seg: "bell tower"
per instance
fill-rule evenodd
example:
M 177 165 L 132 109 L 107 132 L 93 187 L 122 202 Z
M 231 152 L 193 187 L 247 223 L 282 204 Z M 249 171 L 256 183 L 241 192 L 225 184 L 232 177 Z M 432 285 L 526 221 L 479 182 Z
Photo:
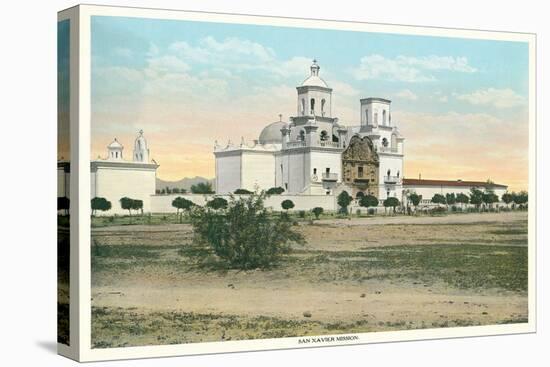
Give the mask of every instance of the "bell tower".
M 136 139 L 134 144 L 133 159 L 134 162 L 148 163 L 149 161 L 149 151 L 148 147 L 147 142 L 143 135 L 143 130 L 140 130 L 139 133 L 138 137 Z
M 310 75 L 301 85 L 297 87 L 298 98 L 297 103 L 297 117 L 304 116 L 332 117 L 331 104 L 332 89 L 327 84 L 319 75 L 320 67 L 314 58 L 312 65 L 310 67 Z

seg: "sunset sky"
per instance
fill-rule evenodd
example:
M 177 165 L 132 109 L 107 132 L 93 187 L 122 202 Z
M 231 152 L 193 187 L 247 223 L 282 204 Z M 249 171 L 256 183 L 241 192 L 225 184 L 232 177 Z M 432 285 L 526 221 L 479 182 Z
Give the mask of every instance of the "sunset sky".
M 224 142 L 257 139 L 262 128 L 282 116 L 285 121 L 296 113 L 296 88 L 308 76 L 312 58 L 316 58 L 321 68 L 320 75 L 333 89 L 333 113 L 345 126 L 359 125 L 359 98 L 380 97 L 392 100 L 392 121 L 397 124 L 405 138 L 405 177 L 443 179 L 488 180 L 509 185 L 511 190 L 528 189 L 528 43 L 460 39 L 358 32 L 115 17 L 92 17 L 92 157 L 105 157 L 107 145 L 116 137 L 125 147 L 126 158 L 130 159 L 136 133 L 143 128 L 151 150 L 151 155 L 160 165 L 157 176 L 168 181 L 197 176 L 214 177 L 213 141 Z

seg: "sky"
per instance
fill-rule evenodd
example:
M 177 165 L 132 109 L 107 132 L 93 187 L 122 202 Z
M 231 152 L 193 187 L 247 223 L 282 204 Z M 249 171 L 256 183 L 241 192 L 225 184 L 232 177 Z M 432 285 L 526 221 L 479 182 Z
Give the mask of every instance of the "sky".
M 333 116 L 346 126 L 359 125 L 359 98 L 378 97 L 392 100 L 392 119 L 405 137 L 404 177 L 440 179 L 487 180 L 509 185 L 510 190 L 523 190 L 528 188 L 528 43 L 522 42 L 496 41 L 364 32 L 134 18 L 95 16 L 92 21 L 92 157 L 105 157 L 107 145 L 116 137 L 125 147 L 125 155 L 129 160 L 137 132 L 143 128 L 153 158 L 159 163 L 158 177 L 168 181 L 197 176 L 214 177 L 213 143 L 257 139 L 263 127 L 283 116 L 284 122 L 297 113 L 296 88 L 310 74 L 309 67 L 315 57 L 321 67 L 320 75 L 333 90 Z
M 70 20 L 59 21 L 57 27 L 57 80 L 58 86 L 57 90 L 58 96 L 57 100 L 58 104 L 58 160 L 69 160 L 70 140 L 69 122 L 70 86 L 70 36 Z

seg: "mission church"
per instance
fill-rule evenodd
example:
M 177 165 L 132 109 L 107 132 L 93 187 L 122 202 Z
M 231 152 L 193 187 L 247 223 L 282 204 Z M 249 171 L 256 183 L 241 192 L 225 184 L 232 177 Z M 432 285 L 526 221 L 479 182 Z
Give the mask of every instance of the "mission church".
M 249 144 L 243 140 L 237 145 L 230 143 L 222 147 L 216 142 L 214 149 L 216 181 L 216 191 L 221 194 L 230 193 L 238 189 L 254 190 L 281 186 L 287 194 L 310 195 L 335 195 L 344 190 L 355 197 L 359 192 L 374 195 L 381 201 L 389 197 L 395 197 L 402 201 L 404 190 L 421 194 L 426 199 L 430 199 L 434 193 L 461 192 L 467 193 L 471 187 L 486 187 L 486 182 L 434 180 L 408 180 L 403 178 L 404 145 L 405 139 L 399 130 L 396 121 L 392 119 L 391 101 L 383 98 L 364 98 L 359 100 L 360 121 L 358 125 L 343 124 L 333 113 L 332 89 L 320 76 L 320 67 L 314 59 L 309 76 L 297 88 L 297 106 L 296 115 L 289 118 L 288 124 L 281 119 L 266 126 L 261 132 L 258 139 Z M 506 186 L 493 184 L 495 190 L 505 192 Z
M 280 209 L 280 201 L 290 197 L 296 204 L 295 210 L 308 210 L 316 206 L 322 206 L 326 210 L 337 210 L 336 195 L 345 190 L 354 197 L 359 193 L 370 194 L 378 198 L 381 204 L 387 197 L 396 197 L 404 204 L 408 193 L 415 192 L 423 197 L 423 203 L 427 205 L 434 194 L 459 193 L 468 194 L 472 187 L 492 189 L 500 198 L 508 186 L 480 181 L 408 179 L 403 177 L 404 147 L 404 138 L 391 114 L 391 101 L 383 98 L 364 98 L 359 100 L 360 120 L 358 125 L 343 124 L 333 113 L 332 89 L 319 75 L 320 67 L 314 59 L 310 69 L 310 74 L 297 89 L 296 114 L 285 123 L 279 114 L 279 121 L 268 124 L 261 132 L 258 139 L 250 143 L 241 140 L 240 144 L 214 145 L 216 195 L 225 196 L 240 188 L 252 191 L 281 187 L 285 190 L 284 194 L 268 198 L 269 206 Z M 143 212 L 173 212 L 171 195 L 156 195 L 157 162 L 153 160 L 144 134 L 141 130 L 135 139 L 131 160 L 125 159 L 124 146 L 115 138 L 107 147 L 107 156 L 90 161 L 91 198 L 103 197 L 112 202 L 112 209 L 105 214 L 125 213 L 117 203 L 123 197 L 143 200 Z M 58 163 L 58 197 L 69 197 L 70 163 L 61 159 Z M 202 206 L 209 199 L 206 195 L 185 194 L 188 199 Z

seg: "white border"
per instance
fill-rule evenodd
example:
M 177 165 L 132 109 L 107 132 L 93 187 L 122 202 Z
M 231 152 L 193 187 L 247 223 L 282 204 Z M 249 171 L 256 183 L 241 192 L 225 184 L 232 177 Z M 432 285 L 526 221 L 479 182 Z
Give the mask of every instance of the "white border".
M 79 5 L 80 50 L 79 55 L 79 124 L 78 141 L 72 141 L 70 146 L 78 146 L 78 168 L 79 214 L 79 248 L 83 250 L 79 252 L 78 300 L 80 304 L 78 355 L 80 361 L 106 360 L 203 354 L 214 353 L 313 347 L 298 344 L 299 337 L 285 338 L 201 343 L 100 349 L 91 349 L 91 281 L 90 237 L 91 231 L 89 213 L 90 172 L 88 168 L 90 160 L 90 123 L 91 119 L 90 96 L 90 82 L 91 72 L 90 63 L 91 39 L 90 16 L 115 16 L 231 23 L 269 25 L 273 26 L 345 30 L 460 38 L 498 40 L 527 42 L 529 47 L 529 229 L 528 264 L 529 268 L 528 297 L 529 322 L 524 324 L 500 325 L 364 333 L 356 334 L 360 339 L 352 341 L 342 341 L 317 345 L 321 347 L 328 346 L 430 339 L 526 333 L 536 332 L 536 244 L 536 97 L 535 54 L 536 38 L 535 34 L 424 27 L 290 18 L 212 13 L 138 8 Z

